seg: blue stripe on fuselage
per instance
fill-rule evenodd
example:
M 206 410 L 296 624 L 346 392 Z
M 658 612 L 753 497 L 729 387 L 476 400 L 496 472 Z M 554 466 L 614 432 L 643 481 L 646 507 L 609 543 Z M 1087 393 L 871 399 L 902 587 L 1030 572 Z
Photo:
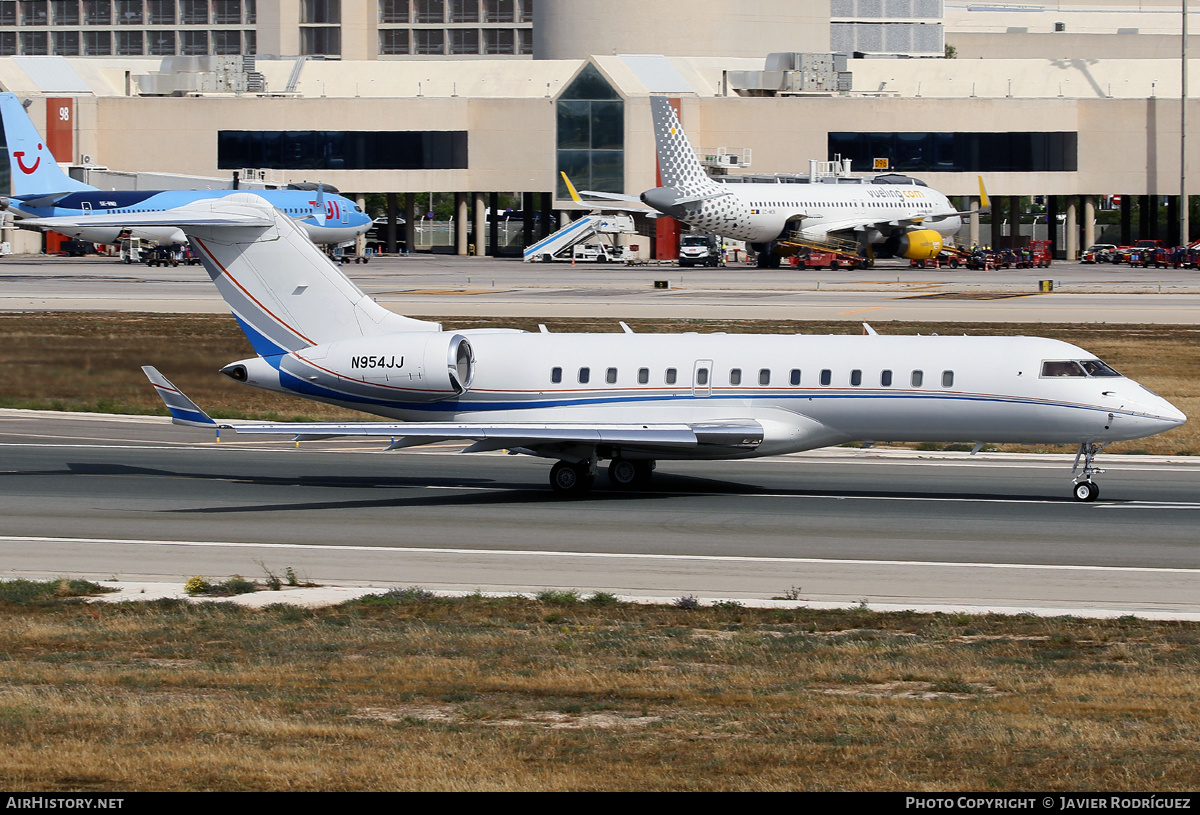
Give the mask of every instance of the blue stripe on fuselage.
M 1115 411 L 1102 407 L 1029 398 L 988 395 L 898 392 L 894 393 L 832 392 L 803 391 L 762 394 L 718 394 L 702 397 L 691 395 L 610 396 L 555 399 L 539 398 L 535 400 L 506 402 L 465 402 L 456 399 L 415 403 L 385 400 L 346 394 L 306 381 L 280 370 L 280 383 L 286 389 L 307 397 L 318 397 L 351 405 L 369 405 L 403 411 L 454 414 L 472 412 L 515 411 L 657 402 L 680 402 L 684 400 L 711 403 L 715 401 L 811 401 L 815 399 L 915 399 L 957 402 L 990 402 L 1023 405 L 1033 407 L 1055 407 L 1131 416 L 1142 415 L 1132 411 Z

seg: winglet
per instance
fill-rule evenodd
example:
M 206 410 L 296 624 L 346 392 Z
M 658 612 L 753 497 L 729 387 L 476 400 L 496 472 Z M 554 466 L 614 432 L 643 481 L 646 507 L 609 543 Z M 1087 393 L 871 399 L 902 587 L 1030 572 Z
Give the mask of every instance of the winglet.
M 565 172 L 559 171 L 566 185 L 566 187 L 571 198 L 575 203 L 580 204 L 584 203 L 581 199 L 576 189 Z
M 990 212 L 990 200 L 987 194 L 982 177 L 983 176 L 978 177 L 980 192 L 980 212 Z
M 143 370 L 170 412 L 172 417 L 172 423 L 182 425 L 200 427 L 215 427 L 216 423 L 209 416 L 168 380 L 154 366 L 143 366 Z

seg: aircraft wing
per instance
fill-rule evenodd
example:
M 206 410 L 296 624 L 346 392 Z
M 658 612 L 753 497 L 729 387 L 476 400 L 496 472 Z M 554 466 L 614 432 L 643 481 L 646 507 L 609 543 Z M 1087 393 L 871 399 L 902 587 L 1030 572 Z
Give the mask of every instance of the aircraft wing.
M 388 451 L 450 440 L 474 441 L 464 452 L 522 448 L 534 449 L 579 444 L 620 444 L 655 449 L 706 446 L 753 449 L 762 443 L 763 426 L 753 419 L 712 422 L 642 424 L 638 423 L 508 422 L 493 423 L 437 422 L 300 422 L 293 423 L 216 422 L 152 366 L 144 366 L 143 370 L 170 411 L 173 423 L 190 426 L 232 430 L 240 434 L 291 436 L 298 441 L 345 437 L 385 437 L 391 440 Z

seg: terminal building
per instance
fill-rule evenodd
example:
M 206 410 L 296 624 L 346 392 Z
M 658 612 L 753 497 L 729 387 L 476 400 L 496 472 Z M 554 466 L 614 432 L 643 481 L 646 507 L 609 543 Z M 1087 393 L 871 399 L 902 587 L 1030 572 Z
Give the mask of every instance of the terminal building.
M 419 248 L 418 194 L 453 199 L 453 226 L 446 251 L 510 252 L 581 212 L 566 195 L 561 171 L 581 189 L 637 194 L 658 180 L 648 100 L 656 94 L 679 99 L 689 138 L 715 174 L 803 174 L 812 162 L 848 157 L 857 173 L 879 168 L 915 176 L 972 208 L 983 176 L 999 223 L 1023 209 L 1022 198 L 1039 197 L 1060 256 L 1073 257 L 1096 238 L 1095 212 L 1120 195 L 1120 242 L 1148 236 L 1179 242 L 1182 72 L 1179 7 L 1154 0 L 1060 0 L 1052 6 L 952 6 L 945 0 L 691 0 L 656 4 L 622 0 L 119 0 L 0 0 L 0 88 L 23 97 L 37 126 L 70 121 L 55 157 L 100 188 L 225 183 L 280 185 L 320 181 L 364 202 L 377 194 L 400 227 L 395 243 Z M 643 256 L 672 257 L 671 236 L 643 222 L 633 239 Z M 497 215 L 514 195 L 521 204 L 515 240 Z M 1200 146 L 1188 141 L 1188 167 L 1200 167 Z M 980 239 L 975 223 L 961 234 L 963 244 Z M 1188 121 L 1199 121 L 1200 111 L 1189 97 Z

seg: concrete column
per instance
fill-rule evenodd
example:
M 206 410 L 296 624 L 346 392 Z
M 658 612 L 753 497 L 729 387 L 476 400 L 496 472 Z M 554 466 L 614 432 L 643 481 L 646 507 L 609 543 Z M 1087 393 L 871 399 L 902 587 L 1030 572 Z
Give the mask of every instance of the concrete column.
M 386 244 L 385 251 L 390 255 L 394 255 L 397 251 L 397 222 L 399 214 L 398 201 L 398 197 L 396 193 L 387 193 L 385 198 L 386 202 L 386 209 L 387 221 L 385 237 Z
M 979 211 L 980 202 L 980 198 L 970 198 L 967 209 L 971 211 L 969 218 L 969 243 L 971 248 L 978 246 L 980 242 L 980 215 Z
M 1046 208 L 1047 238 L 1050 242 L 1049 247 L 1050 254 L 1052 258 L 1057 256 L 1058 248 L 1058 235 L 1059 231 L 1057 218 L 1060 204 L 1058 196 L 1046 196 Z
M 1084 218 L 1083 227 L 1083 248 L 1085 249 L 1092 246 L 1096 241 L 1095 218 L 1095 196 L 1088 195 L 1083 197 Z
M 359 235 L 356 237 L 355 244 L 356 257 L 361 258 L 365 256 L 365 252 L 366 240 L 365 235 Z M 355 201 L 359 209 L 366 213 L 365 194 L 356 194 Z
M 473 214 L 473 233 L 472 237 L 475 247 L 475 256 L 481 257 L 486 254 L 487 234 L 486 203 L 484 194 L 477 191 L 474 195 Z
M 1065 225 L 1066 232 L 1065 251 L 1065 260 L 1072 261 L 1077 259 L 1079 250 L 1078 243 L 1077 208 L 1076 198 L 1072 195 L 1068 200 Z
M 467 256 L 468 232 L 468 201 L 466 193 L 456 192 L 455 197 L 456 255 Z
M 417 223 L 416 200 L 416 193 L 407 193 L 405 196 L 404 217 L 405 221 L 405 241 L 406 253 L 411 253 L 415 250 L 416 242 L 416 227 Z
M 523 247 L 527 247 L 538 241 L 534 231 L 535 227 L 533 219 L 534 197 L 534 193 L 528 192 L 522 192 L 523 232 Z

